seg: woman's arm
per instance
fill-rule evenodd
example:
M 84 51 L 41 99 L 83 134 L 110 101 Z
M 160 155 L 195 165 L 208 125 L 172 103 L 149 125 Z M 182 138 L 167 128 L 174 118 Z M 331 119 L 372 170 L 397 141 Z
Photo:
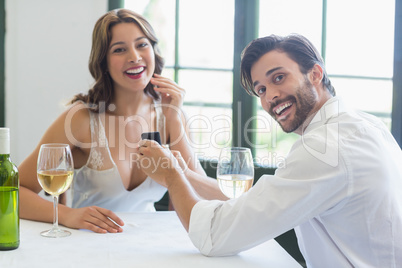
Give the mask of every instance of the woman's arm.
M 85 145 L 89 146 L 91 140 L 90 135 L 88 112 L 83 104 L 76 104 L 57 118 L 53 124 L 48 128 L 35 149 L 19 166 L 20 186 L 20 214 L 21 218 L 46 222 L 52 222 L 53 218 L 53 204 L 39 196 L 38 194 L 42 189 L 37 179 L 36 170 L 37 159 L 41 144 L 50 143 L 62 143 L 69 144 L 72 150 L 75 168 L 82 166 L 86 162 L 85 151 Z M 83 228 L 98 232 L 114 232 L 121 231 L 121 228 L 108 219 L 107 216 L 119 224 L 123 225 L 123 222 L 111 211 L 105 209 L 94 207 L 78 209 L 73 209 L 59 203 L 59 220 L 60 224 L 73 228 Z M 82 126 L 89 126 L 87 128 Z
M 190 169 L 202 175 L 206 175 L 200 164 L 196 155 L 193 151 L 189 139 L 189 134 L 186 128 L 186 119 L 182 109 L 183 101 L 185 94 L 185 90 L 177 85 L 174 81 L 156 74 L 151 80 L 152 84 L 156 86 L 155 91 L 161 92 L 162 102 L 162 108 L 166 121 L 166 133 L 169 140 L 170 149 L 180 151 L 183 158 Z
M 186 168 L 183 169 L 186 177 L 200 196 L 206 199 L 216 199 L 225 200 L 227 199 L 221 192 L 215 179 L 207 177 L 205 172 L 191 146 L 190 135 L 187 126 L 185 116 L 181 108 L 182 106 L 185 90 L 181 88 L 171 80 L 155 74 L 155 77 L 151 79 L 152 84 L 156 85 L 155 91 L 161 92 L 162 98 L 163 110 L 166 120 L 166 131 L 170 141 L 170 149 L 173 151 L 179 151 L 181 155 L 182 159 L 185 163 Z

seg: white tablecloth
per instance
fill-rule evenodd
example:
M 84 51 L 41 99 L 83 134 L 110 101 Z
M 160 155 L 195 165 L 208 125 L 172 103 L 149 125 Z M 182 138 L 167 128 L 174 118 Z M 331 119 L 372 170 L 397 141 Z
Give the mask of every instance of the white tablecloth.
M 8 251 L 0 251 L 0 268 L 19 267 L 50 267 L 55 268 L 72 267 L 114 267 L 118 268 L 127 267 L 153 267 L 169 268 L 188 267 L 192 268 L 203 267 L 211 268 L 218 267 L 228 267 L 232 268 L 241 267 L 270 267 L 281 268 L 301 267 L 275 240 L 271 240 L 259 246 L 231 257 L 206 257 L 200 254 L 190 241 L 175 212 L 158 212 L 154 213 L 118 213 L 125 223 L 123 233 L 113 234 L 98 234 L 85 230 L 68 229 L 73 233 L 70 237 L 56 239 L 41 237 L 40 232 L 50 228 L 52 224 L 24 220 L 20 222 L 21 241 L 19 249 Z

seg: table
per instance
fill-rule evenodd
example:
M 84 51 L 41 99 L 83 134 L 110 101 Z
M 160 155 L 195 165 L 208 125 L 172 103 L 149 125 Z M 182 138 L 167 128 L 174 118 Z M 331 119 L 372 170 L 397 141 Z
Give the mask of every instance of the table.
M 44 230 L 51 228 L 51 224 L 25 220 L 20 220 L 20 248 L 10 251 L 0 251 L 0 268 L 23 267 L 47 267 L 56 268 L 94 267 L 98 268 L 107 267 L 123 268 L 128 267 L 147 267 L 151 268 L 158 267 L 168 268 L 189 267 L 193 268 L 204 267 L 210 268 L 219 267 L 241 268 L 265 267 L 285 268 L 302 267 L 274 240 L 268 241 L 252 249 L 243 252 L 237 255 L 228 257 L 205 257 L 193 245 L 175 212 L 153 212 L 149 213 L 116 213 L 125 223 L 122 233 L 114 234 L 99 234 L 86 230 L 78 230 L 61 227 L 72 232 L 71 236 L 64 238 L 49 238 L 41 237 L 39 233 Z

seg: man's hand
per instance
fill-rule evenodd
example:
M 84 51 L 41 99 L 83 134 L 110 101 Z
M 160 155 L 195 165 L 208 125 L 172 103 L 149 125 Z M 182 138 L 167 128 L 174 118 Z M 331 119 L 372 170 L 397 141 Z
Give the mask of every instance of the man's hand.
M 168 183 L 167 178 L 172 177 L 173 174 L 182 173 L 181 168 L 177 160 L 170 150 L 162 147 L 156 142 L 151 140 L 141 140 L 139 144 L 137 161 L 142 170 L 150 177 L 160 184 L 168 188 Z

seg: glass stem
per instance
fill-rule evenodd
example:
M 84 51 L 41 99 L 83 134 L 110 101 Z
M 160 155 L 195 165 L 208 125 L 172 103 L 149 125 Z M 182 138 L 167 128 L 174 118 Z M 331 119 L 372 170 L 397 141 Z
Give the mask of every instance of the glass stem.
M 238 197 L 236 195 L 236 189 L 237 191 L 236 184 L 238 182 L 234 181 L 232 182 L 233 184 L 233 198 L 234 198 Z
M 55 195 L 54 197 L 53 195 L 54 205 L 53 222 L 53 229 L 58 229 L 58 195 Z

